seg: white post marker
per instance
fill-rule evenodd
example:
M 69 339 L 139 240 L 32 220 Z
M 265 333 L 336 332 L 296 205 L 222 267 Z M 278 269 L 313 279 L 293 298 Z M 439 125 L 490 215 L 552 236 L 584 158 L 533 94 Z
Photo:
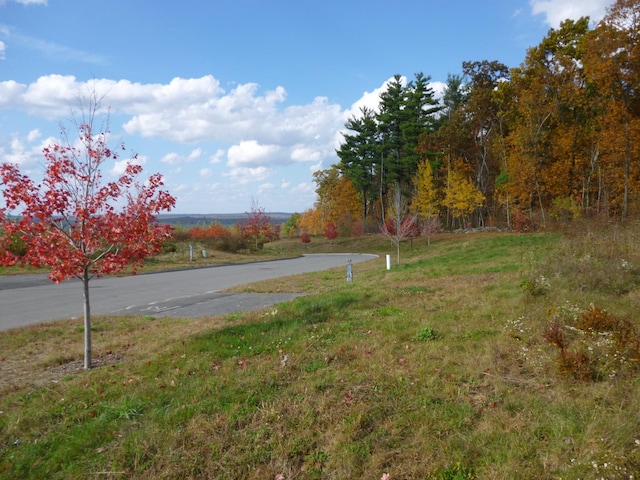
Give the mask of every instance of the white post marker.
M 391 269 L 391 256 L 392 255 L 388 254 L 386 256 L 386 269 L 389 270 Z

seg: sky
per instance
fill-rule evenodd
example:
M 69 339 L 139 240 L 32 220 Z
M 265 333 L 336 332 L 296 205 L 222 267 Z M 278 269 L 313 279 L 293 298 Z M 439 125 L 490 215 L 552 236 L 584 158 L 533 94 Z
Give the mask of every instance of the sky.
M 60 124 L 70 128 L 81 107 L 80 99 L 95 91 L 109 110 L 110 141 L 115 145 L 124 142 L 129 156 L 136 154 L 146 176 L 159 172 L 164 176 L 165 188 L 178 199 L 173 214 L 243 213 L 257 206 L 269 212 L 304 212 L 316 201 L 313 173 L 335 164 L 345 122 L 365 106 L 374 108 L 388 80 L 398 73 L 411 81 L 419 71 L 430 77 L 435 94 L 441 92 L 449 74 L 462 74 L 462 61 L 497 60 L 512 68 L 521 65 L 528 48 L 538 45 L 551 28 L 557 28 L 563 19 L 589 16 L 595 24 L 614 1 L 610 0 L 183 0 L 0 0 L 0 162 L 18 163 L 22 171 L 38 182 L 43 170 L 43 148 L 60 139 Z M 123 157 L 103 168 L 104 179 L 115 178 L 124 167 Z

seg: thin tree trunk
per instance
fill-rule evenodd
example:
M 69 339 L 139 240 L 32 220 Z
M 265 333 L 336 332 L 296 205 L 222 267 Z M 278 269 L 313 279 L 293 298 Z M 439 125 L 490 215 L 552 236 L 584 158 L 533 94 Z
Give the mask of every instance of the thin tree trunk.
M 630 177 L 631 148 L 630 135 L 630 125 L 629 116 L 627 115 L 625 119 L 625 148 L 624 171 L 624 188 L 622 214 L 622 221 L 626 222 L 628 213 Z
M 91 329 L 90 301 L 89 294 L 89 272 L 85 269 L 82 280 L 83 284 L 84 317 L 84 369 L 92 369 L 92 352 Z

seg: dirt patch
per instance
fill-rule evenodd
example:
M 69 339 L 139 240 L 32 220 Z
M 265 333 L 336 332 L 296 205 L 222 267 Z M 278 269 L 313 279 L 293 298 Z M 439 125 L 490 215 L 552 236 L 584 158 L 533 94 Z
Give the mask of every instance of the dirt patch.
M 46 367 L 40 368 L 34 366 L 33 363 L 19 362 L 9 362 L 5 359 L 0 359 L 0 395 L 13 391 L 18 390 L 30 385 L 35 386 L 44 386 L 57 383 L 67 376 L 78 374 L 85 371 L 83 359 L 75 359 L 62 364 L 47 368 Z M 92 368 L 94 369 L 117 364 L 123 361 L 124 355 L 119 353 L 111 352 L 93 357 Z

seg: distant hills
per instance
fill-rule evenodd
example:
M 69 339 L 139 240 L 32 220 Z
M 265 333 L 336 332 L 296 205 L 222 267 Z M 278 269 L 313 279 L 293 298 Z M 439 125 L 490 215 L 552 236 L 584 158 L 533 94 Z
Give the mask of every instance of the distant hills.
M 234 213 L 230 214 L 161 214 L 157 216 L 158 221 L 164 224 L 168 224 L 172 226 L 190 227 L 199 226 L 206 226 L 215 223 L 219 223 L 224 226 L 229 226 L 234 225 L 239 222 L 247 220 L 247 213 Z M 277 212 L 266 212 L 273 223 L 280 224 L 285 223 L 288 218 L 292 215 L 291 213 Z

